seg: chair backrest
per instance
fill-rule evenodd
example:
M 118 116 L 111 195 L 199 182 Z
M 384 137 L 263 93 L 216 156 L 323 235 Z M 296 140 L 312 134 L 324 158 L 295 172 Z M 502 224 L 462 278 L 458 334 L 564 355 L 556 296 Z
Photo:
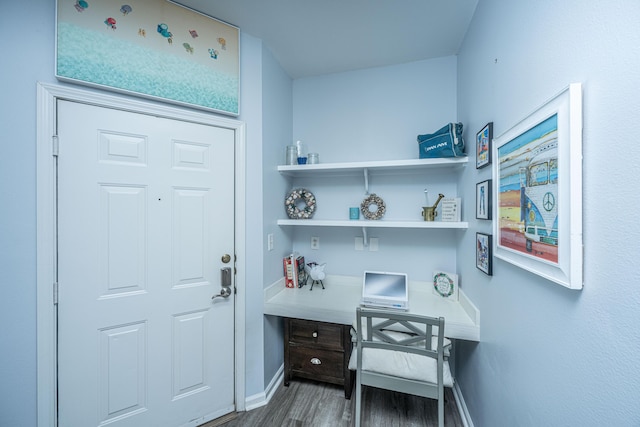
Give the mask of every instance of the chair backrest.
M 443 350 L 444 344 L 444 317 L 436 318 L 386 310 L 370 309 L 358 307 L 357 312 L 358 331 L 365 334 L 358 334 L 358 338 L 363 342 L 364 347 L 382 348 L 392 350 L 397 350 L 415 353 L 437 358 L 438 350 Z M 365 325 L 361 324 L 364 317 Z M 393 332 L 401 332 L 404 334 L 397 334 Z
M 444 362 L 444 317 L 437 318 L 387 310 L 369 309 L 358 307 L 356 311 L 357 317 L 357 366 L 362 366 L 362 351 L 367 348 L 374 348 L 412 353 L 428 357 L 437 360 L 438 383 L 442 383 L 442 366 Z

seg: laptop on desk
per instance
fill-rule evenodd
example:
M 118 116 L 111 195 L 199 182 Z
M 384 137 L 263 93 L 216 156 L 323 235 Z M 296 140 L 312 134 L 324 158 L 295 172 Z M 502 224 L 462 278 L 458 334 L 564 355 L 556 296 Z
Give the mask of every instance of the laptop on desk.
M 361 305 L 366 307 L 377 308 L 386 308 L 408 311 L 408 283 L 407 274 L 401 273 L 365 271 L 363 276 L 362 295 Z

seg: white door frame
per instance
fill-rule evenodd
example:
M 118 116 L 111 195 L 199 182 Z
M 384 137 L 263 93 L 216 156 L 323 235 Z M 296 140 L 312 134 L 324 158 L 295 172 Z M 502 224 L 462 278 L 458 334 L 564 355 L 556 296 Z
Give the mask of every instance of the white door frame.
M 142 101 L 135 99 L 105 94 L 101 92 L 38 82 L 37 88 L 37 305 L 37 427 L 57 426 L 56 319 L 56 307 L 54 303 L 54 284 L 57 276 L 56 225 L 56 166 L 54 154 L 56 147 L 55 135 L 57 114 L 56 101 L 61 99 L 163 117 L 178 120 L 232 129 L 235 133 L 235 244 L 237 259 L 236 287 L 238 291 L 235 300 L 235 403 L 237 412 L 245 410 L 245 296 L 246 288 L 245 205 L 246 184 L 245 177 L 245 124 L 240 121 L 192 110 Z

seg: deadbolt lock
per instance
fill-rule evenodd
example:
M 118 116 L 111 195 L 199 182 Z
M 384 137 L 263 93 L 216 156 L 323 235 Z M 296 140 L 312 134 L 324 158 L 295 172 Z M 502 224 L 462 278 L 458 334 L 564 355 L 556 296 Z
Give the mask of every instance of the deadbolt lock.
M 221 261 L 224 263 L 229 263 L 231 259 L 230 255 L 228 254 L 226 254 L 221 257 Z

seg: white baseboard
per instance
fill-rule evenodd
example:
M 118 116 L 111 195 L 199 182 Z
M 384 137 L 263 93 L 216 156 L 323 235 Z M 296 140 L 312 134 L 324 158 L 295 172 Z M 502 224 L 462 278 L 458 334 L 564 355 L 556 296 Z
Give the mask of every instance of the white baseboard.
M 462 421 L 464 427 L 474 427 L 473 423 L 465 403 L 464 398 L 457 382 L 454 381 L 453 391 L 456 402 Z
M 245 410 L 248 411 L 267 405 L 282 382 L 283 381 L 284 367 L 284 363 L 276 373 L 268 385 L 264 392 L 262 392 L 246 397 L 245 402 Z

